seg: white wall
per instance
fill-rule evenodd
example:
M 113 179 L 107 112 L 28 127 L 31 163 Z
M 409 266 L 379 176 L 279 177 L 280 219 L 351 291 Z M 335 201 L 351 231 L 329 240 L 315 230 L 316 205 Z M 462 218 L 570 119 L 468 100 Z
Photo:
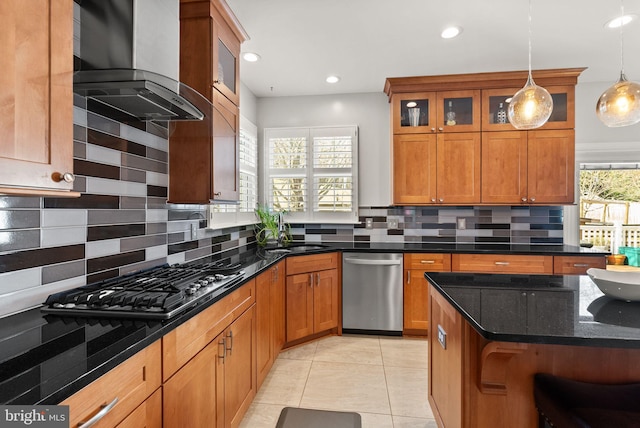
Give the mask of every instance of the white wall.
M 241 82 L 240 93 L 240 114 L 254 124 L 257 125 L 257 98 L 251 91 L 248 87 Z
M 389 206 L 391 199 L 390 182 L 390 106 L 386 95 L 382 92 L 376 93 L 341 94 L 317 96 L 282 97 L 258 98 L 257 107 L 259 145 L 263 144 L 263 128 L 280 127 L 330 126 L 351 125 L 358 125 L 359 132 L 359 206 Z

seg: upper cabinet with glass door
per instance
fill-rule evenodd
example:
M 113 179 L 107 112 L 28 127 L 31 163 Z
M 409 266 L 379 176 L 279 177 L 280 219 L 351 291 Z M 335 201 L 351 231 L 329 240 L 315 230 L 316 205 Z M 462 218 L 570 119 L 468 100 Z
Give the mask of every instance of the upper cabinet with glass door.
M 503 88 L 499 89 L 487 89 L 482 91 L 482 131 L 493 131 L 514 130 L 508 119 L 508 108 L 510 99 L 520 88 Z M 550 93 L 553 100 L 553 108 L 552 113 L 549 119 L 540 129 L 573 129 L 575 122 L 575 93 L 574 86 L 548 86 L 544 88 Z
M 458 132 L 472 132 L 480 130 L 480 90 L 465 90 L 462 91 L 426 92 L 407 94 L 397 94 L 392 97 L 393 134 L 399 134 Z
M 223 22 L 219 22 L 222 18 L 214 15 L 213 18 L 215 24 L 213 28 L 213 53 L 212 57 L 213 61 L 213 87 L 237 106 L 239 105 L 239 66 L 240 40 L 232 31 L 230 27 Z

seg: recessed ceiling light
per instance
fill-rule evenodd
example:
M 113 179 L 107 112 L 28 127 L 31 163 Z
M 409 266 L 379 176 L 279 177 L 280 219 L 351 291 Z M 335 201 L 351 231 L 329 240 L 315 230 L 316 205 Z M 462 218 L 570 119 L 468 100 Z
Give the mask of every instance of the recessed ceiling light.
M 447 39 L 453 38 L 457 36 L 462 32 L 462 27 L 453 26 L 451 27 L 446 28 L 442 31 L 441 36 L 442 38 Z
M 257 54 L 252 52 L 247 52 L 243 54 L 243 58 L 245 61 L 252 62 L 257 62 L 260 58 L 261 57 Z
M 337 83 L 339 80 L 340 82 L 340 77 L 335 75 L 331 75 L 327 77 L 326 80 L 327 83 Z
M 607 28 L 614 29 L 628 24 L 634 20 L 637 19 L 637 15 L 633 14 L 627 14 L 625 15 L 620 17 L 620 16 L 612 19 L 606 22 L 604 25 Z

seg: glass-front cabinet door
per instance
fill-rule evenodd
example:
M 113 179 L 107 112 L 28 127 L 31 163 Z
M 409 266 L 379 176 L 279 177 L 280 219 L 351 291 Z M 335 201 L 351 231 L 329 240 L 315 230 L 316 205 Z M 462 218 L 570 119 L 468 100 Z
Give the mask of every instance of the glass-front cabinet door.
M 480 130 L 480 108 L 481 104 L 480 99 L 480 90 L 465 90 L 461 91 L 446 91 L 437 93 L 437 122 L 436 124 L 437 132 L 472 132 Z
M 402 94 L 394 95 L 392 100 L 393 118 L 393 134 L 430 133 L 435 132 L 436 112 L 435 104 L 436 100 L 436 92 L 424 92 L 420 93 Z
M 215 24 L 213 30 L 213 53 L 212 58 L 213 62 L 212 67 L 213 87 L 237 106 L 239 103 L 239 62 L 240 44 L 235 36 L 226 26 L 219 24 L 214 19 Z
M 511 98 L 520 88 L 506 88 L 501 89 L 482 90 L 482 131 L 497 131 L 508 130 L 510 131 L 516 129 L 509 123 L 508 114 L 508 108 Z M 570 129 L 574 128 L 575 118 L 574 112 L 575 102 L 575 96 L 574 87 L 570 86 L 550 86 L 545 88 L 550 93 L 553 100 L 553 110 L 549 119 L 540 129 Z

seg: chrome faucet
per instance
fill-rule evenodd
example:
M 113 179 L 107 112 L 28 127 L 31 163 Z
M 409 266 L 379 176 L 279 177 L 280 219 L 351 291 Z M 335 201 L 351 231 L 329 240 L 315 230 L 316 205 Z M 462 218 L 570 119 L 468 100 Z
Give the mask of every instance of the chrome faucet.
M 278 212 L 278 234 L 277 241 L 279 246 L 282 246 L 288 239 L 287 234 L 287 230 L 286 225 L 284 219 L 284 215 L 282 212 Z

